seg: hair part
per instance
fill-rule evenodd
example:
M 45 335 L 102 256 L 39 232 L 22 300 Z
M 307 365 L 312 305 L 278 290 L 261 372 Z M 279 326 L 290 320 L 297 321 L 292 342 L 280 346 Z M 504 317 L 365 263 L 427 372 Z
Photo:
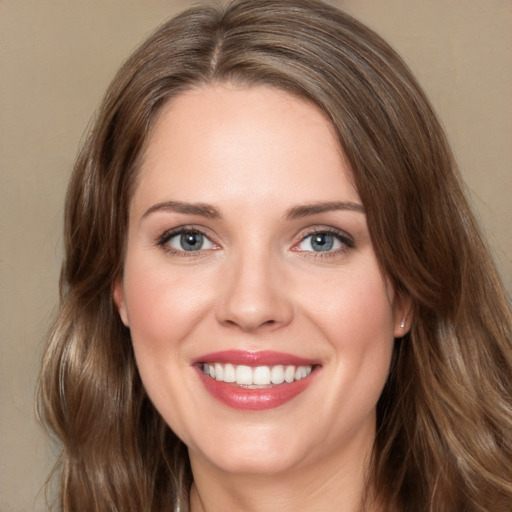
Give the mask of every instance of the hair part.
M 166 23 L 128 59 L 110 86 L 94 126 L 76 162 L 66 201 L 65 245 L 66 255 L 61 274 L 61 309 L 48 342 L 41 375 L 39 401 L 42 418 L 62 442 L 62 510 L 163 511 L 172 503 L 181 512 L 188 510 L 188 493 L 192 478 L 185 446 L 171 431 L 149 401 L 137 371 L 128 329 L 122 325 L 112 300 L 112 285 L 122 274 L 129 206 L 148 135 L 162 105 L 190 88 L 216 83 L 275 87 L 314 103 L 331 120 L 352 173 L 352 178 L 365 207 L 370 234 L 381 269 L 398 292 L 410 296 L 415 309 L 411 332 L 397 342 L 390 376 L 378 405 L 378 427 L 370 484 L 387 511 L 446 512 L 454 510 L 506 512 L 512 504 L 510 469 L 512 462 L 512 322 L 509 302 L 462 190 L 461 181 L 443 131 L 425 95 L 400 57 L 375 33 L 341 11 L 315 0 L 243 0 L 230 3 L 226 8 L 194 7 Z

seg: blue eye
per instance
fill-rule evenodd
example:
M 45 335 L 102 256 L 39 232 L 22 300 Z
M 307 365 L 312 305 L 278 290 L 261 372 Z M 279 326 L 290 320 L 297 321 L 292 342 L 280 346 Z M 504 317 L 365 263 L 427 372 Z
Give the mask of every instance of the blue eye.
M 198 231 L 190 230 L 183 230 L 181 231 L 172 233 L 164 237 L 162 241 L 162 245 L 165 245 L 173 250 L 177 252 L 193 252 L 202 250 L 213 249 L 215 246 L 212 241 L 207 238 L 204 234 Z
M 335 244 L 336 240 L 332 234 L 324 233 L 317 233 L 309 237 L 309 243 L 311 247 L 314 251 L 321 252 L 328 251 L 332 250 Z
M 322 253 L 323 252 L 335 252 L 347 248 L 351 248 L 353 245 L 352 241 L 345 237 L 336 233 L 325 231 L 319 231 L 305 236 L 297 246 L 299 251 Z

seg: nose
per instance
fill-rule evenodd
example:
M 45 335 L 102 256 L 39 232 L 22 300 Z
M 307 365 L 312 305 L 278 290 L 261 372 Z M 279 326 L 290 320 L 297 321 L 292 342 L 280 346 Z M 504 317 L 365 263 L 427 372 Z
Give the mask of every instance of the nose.
M 217 320 L 226 327 L 238 328 L 246 332 L 269 332 L 285 326 L 291 322 L 293 315 L 293 306 L 289 296 L 289 290 L 278 264 L 268 255 L 256 256 L 242 256 L 229 263 L 229 268 L 223 277 L 222 290 L 216 309 Z

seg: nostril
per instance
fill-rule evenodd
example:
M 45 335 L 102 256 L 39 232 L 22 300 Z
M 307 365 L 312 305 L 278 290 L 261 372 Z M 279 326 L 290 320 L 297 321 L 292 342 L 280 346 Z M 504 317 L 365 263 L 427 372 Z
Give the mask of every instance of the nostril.
M 260 322 L 251 322 L 246 320 L 244 321 L 239 321 L 231 319 L 227 319 L 222 323 L 226 326 L 230 327 L 243 328 L 244 330 L 251 331 L 267 328 L 271 328 L 277 325 L 279 323 L 273 319 Z

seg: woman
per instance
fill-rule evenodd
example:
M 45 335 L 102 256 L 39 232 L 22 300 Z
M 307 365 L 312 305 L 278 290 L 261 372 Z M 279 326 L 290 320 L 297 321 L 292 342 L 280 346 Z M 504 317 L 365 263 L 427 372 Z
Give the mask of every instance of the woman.
M 40 397 L 43 418 L 63 442 L 61 502 L 63 510 L 176 511 L 258 510 L 387 511 L 507 511 L 512 507 L 512 414 L 512 323 L 509 303 L 467 203 L 443 131 L 422 91 L 396 53 L 374 33 L 339 10 L 313 0 L 240 0 L 223 9 L 201 7 L 187 11 L 158 30 L 124 65 L 107 93 L 97 121 L 77 161 L 68 193 L 66 213 L 66 258 L 62 273 L 62 305 L 43 362 Z

